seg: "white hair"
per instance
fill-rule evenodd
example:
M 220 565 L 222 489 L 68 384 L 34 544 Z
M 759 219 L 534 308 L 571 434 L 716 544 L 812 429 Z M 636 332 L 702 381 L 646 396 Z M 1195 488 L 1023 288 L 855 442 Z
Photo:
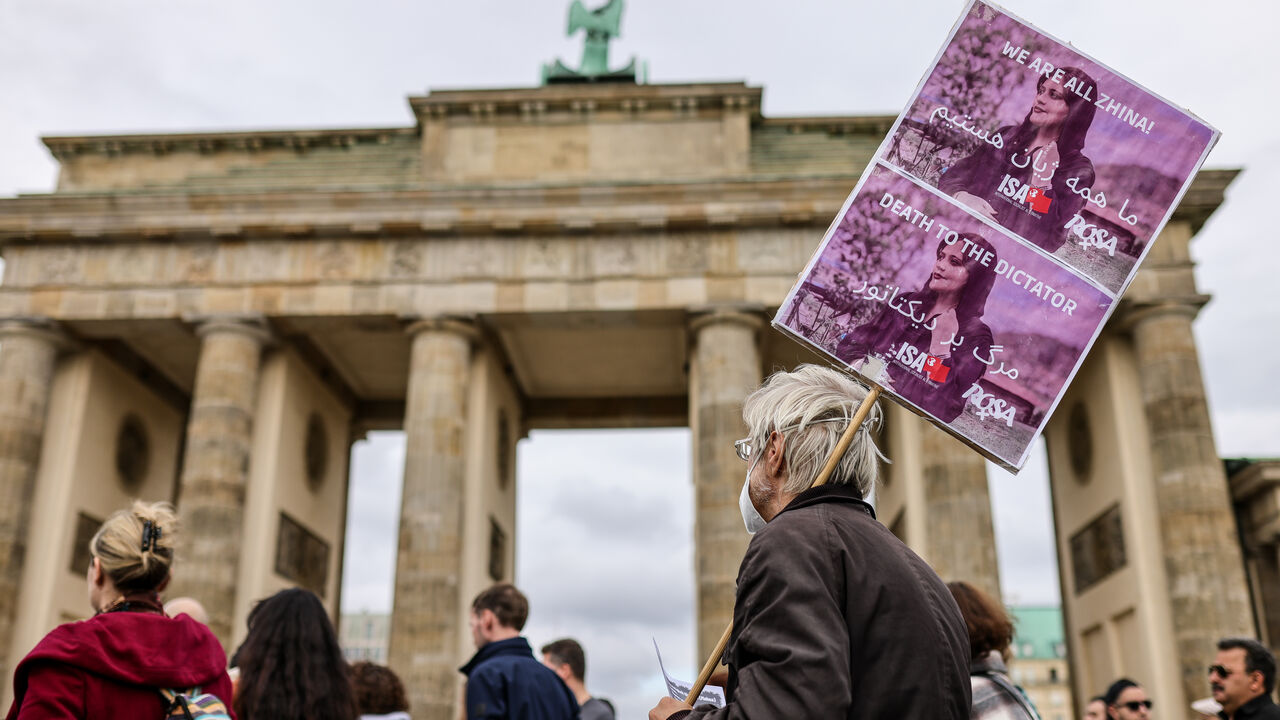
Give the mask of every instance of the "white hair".
M 819 365 L 805 364 L 790 372 L 775 372 L 744 400 L 743 417 L 750 430 L 750 437 L 757 453 L 762 451 L 771 433 L 777 430 L 783 437 L 788 475 L 782 491 L 797 494 L 811 487 L 869 390 L 844 373 Z M 872 408 L 848 449 L 829 478 L 829 483 L 851 485 L 865 499 L 878 479 L 880 454 L 871 437 L 871 431 L 879 429 L 883 418 L 878 402 Z

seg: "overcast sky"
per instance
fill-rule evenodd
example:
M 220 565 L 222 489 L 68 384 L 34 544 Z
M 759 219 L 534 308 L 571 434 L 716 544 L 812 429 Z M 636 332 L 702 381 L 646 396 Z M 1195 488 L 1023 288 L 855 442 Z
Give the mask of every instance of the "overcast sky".
M 582 42 L 564 37 L 567 1 L 295 0 L 0 0 L 0 195 L 51 190 L 57 170 L 37 137 L 49 134 L 411 125 L 407 97 L 432 89 L 536 85 L 539 65 L 557 56 L 576 66 Z M 1215 297 L 1195 325 L 1222 455 L 1280 455 L 1280 344 L 1277 340 L 1272 228 L 1264 217 L 1280 184 L 1280 128 L 1274 71 L 1280 64 L 1276 2 L 1152 0 L 1008 1 L 1005 7 L 1209 121 L 1224 133 L 1207 166 L 1246 168 L 1193 246 L 1201 288 Z M 673 670 L 693 675 L 691 518 L 688 432 L 537 433 L 520 443 L 517 580 L 533 598 L 533 618 L 527 631 L 535 645 L 568 633 L 584 639 L 591 662 L 590 684 L 626 709 L 619 717 L 640 717 L 658 691 L 650 638 L 657 637 Z M 766 116 L 899 113 L 963 6 L 955 0 L 919 0 L 911 3 L 709 0 L 630 0 L 612 56 L 616 66 L 633 54 L 648 61 L 651 82 L 744 81 L 763 87 Z M 344 604 L 349 610 L 388 608 L 403 443 L 397 434 L 378 434 L 356 445 L 348 551 Z M 1019 478 L 991 471 L 1005 599 L 1024 602 L 1053 602 L 1057 592 L 1042 457 L 1038 454 Z

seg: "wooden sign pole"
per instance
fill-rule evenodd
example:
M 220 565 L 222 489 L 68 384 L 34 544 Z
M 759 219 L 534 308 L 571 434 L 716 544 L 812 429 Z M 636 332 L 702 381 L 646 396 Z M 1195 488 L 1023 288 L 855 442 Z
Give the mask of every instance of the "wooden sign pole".
M 840 439 L 813 484 L 814 487 L 825 484 L 850 445 L 878 398 L 881 390 L 878 385 L 872 384 Z M 693 706 L 694 702 L 701 693 L 723 654 L 732 633 L 733 625 L 731 620 L 698 676 L 685 700 L 686 705 Z

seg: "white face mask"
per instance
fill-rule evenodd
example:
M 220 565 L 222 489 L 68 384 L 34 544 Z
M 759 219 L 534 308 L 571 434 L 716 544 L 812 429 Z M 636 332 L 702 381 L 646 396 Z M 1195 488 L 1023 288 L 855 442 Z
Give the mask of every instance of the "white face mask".
M 748 468 L 747 475 L 740 495 L 739 504 L 745 527 L 749 535 L 753 535 L 765 527 L 766 522 L 756 509 L 750 498 L 749 491 L 750 475 L 757 458 L 754 458 Z

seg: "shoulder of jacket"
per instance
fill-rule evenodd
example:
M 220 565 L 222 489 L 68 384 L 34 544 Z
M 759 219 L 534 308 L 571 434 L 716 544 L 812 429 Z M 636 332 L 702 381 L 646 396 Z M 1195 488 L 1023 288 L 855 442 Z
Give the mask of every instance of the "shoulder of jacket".
M 776 516 L 753 538 L 747 554 L 772 554 L 777 552 L 793 558 L 796 553 L 809 550 L 826 553 L 829 549 L 829 537 L 832 515 L 844 504 L 823 502 L 788 510 Z M 846 506 L 857 515 L 865 516 L 864 512 L 852 506 Z

